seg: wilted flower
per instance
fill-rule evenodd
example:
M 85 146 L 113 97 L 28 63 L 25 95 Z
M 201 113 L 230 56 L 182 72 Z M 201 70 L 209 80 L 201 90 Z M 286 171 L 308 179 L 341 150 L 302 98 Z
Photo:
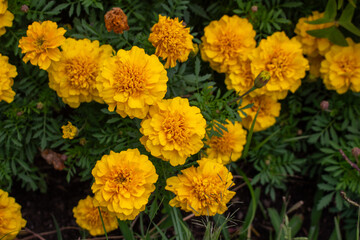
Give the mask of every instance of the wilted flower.
M 20 10 L 25 13 L 27 13 L 29 11 L 29 7 L 25 4 L 23 5 L 22 5 Z
M 211 216 L 224 213 L 227 209 L 226 205 L 232 198 L 235 194 L 235 192 L 228 189 L 233 185 L 233 177 L 230 171 L 223 165 L 207 158 L 206 157 L 198 161 L 199 167 L 192 166 L 181 171 L 182 173 L 177 176 L 171 177 L 166 180 L 166 185 L 165 189 L 174 193 L 175 197 L 169 202 L 170 206 L 179 207 L 183 210 L 188 212 L 192 212 L 197 216 L 204 215 Z
M 355 146 L 352 150 L 352 154 L 355 158 L 358 163 L 358 159 L 360 155 L 360 148 L 356 147 Z
M 129 28 L 126 14 L 124 13 L 122 9 L 118 7 L 115 7 L 113 8 L 105 14 L 104 18 L 105 20 L 105 25 L 108 32 L 113 31 L 116 33 L 123 33 L 123 31 L 129 30 Z
M 201 114 L 200 109 L 194 106 L 190 106 L 188 99 L 177 97 L 173 99 L 162 100 L 155 105 L 150 107 L 149 113 L 148 117 L 141 122 L 141 127 L 140 132 L 144 135 L 140 139 L 141 142 L 152 155 L 167 161 L 173 166 L 184 164 L 187 158 L 200 151 L 203 146 L 202 140 L 205 135 L 205 130 L 206 122 Z
M 102 223 L 101 219 L 103 220 L 106 231 L 107 232 L 117 229 L 118 223 L 115 214 L 111 213 L 104 208 L 100 208 L 101 214 L 101 218 L 99 212 L 99 208 L 94 206 L 93 199 L 91 196 L 87 196 L 86 198 L 79 201 L 77 206 L 73 208 L 73 213 L 77 223 L 80 227 L 89 231 L 90 235 L 94 236 L 99 235 L 103 235 L 105 232 Z
M 55 22 L 49 21 L 45 21 L 43 22 L 35 22 L 28 26 L 27 35 L 26 37 L 22 37 L 19 42 L 19 47 L 25 55 L 22 60 L 26 63 L 30 60 L 32 65 L 38 65 L 42 69 L 47 70 L 49 67 L 52 61 L 59 61 L 61 56 L 60 51 L 58 48 L 60 46 L 64 43 L 65 39 L 64 35 L 66 31 L 64 28 L 59 28 Z
M 61 127 L 63 132 L 63 136 L 61 136 L 65 139 L 72 139 L 77 135 L 78 131 L 78 129 L 74 126 L 73 126 L 71 122 L 68 121 L 68 124 Z
M 17 203 L 16 203 L 14 198 L 8 196 L 8 193 L 0 189 L 0 236 L 1 240 L 10 240 L 15 239 L 16 235 L 17 235 L 23 226 L 24 228 L 26 224 L 26 220 L 23 219 L 21 213 L 21 206 Z
M 329 102 L 324 100 L 322 102 L 321 100 L 320 107 L 321 109 L 325 111 L 329 109 Z
M 0 54 L 0 67 L 1 65 L 0 72 L 0 102 L 3 100 L 9 103 L 13 101 L 15 94 L 15 93 L 12 89 L 13 82 L 14 84 L 13 78 L 17 76 L 17 74 L 16 67 L 8 63 L 8 57 Z
M 96 164 L 92 172 L 95 180 L 91 188 L 94 194 L 94 205 L 106 208 L 111 212 L 115 213 L 120 220 L 133 220 L 140 212 L 144 210 L 150 195 L 155 189 L 154 183 L 158 180 L 158 176 L 156 173 L 156 169 L 146 155 L 142 155 L 137 149 L 127 149 L 129 150 L 118 153 L 111 151 L 109 155 L 104 155 Z
M 190 33 L 190 28 L 186 28 L 186 23 L 184 27 L 183 20 L 179 22 L 178 18 L 172 19 L 169 17 L 159 15 L 159 21 L 152 28 L 150 33 L 149 40 L 156 49 L 155 55 L 156 55 L 166 60 L 165 68 L 174 67 L 176 66 L 176 61 L 183 62 L 187 60 L 190 52 L 194 49 L 192 41 L 193 37 Z

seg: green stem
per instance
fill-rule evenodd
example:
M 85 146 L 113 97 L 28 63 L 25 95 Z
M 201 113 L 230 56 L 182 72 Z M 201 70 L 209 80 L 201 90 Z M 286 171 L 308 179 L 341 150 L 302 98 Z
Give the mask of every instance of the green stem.
M 100 217 L 104 231 L 106 240 L 108 240 L 107 232 L 105 226 L 102 216 L 101 211 L 99 206 L 98 209 Z

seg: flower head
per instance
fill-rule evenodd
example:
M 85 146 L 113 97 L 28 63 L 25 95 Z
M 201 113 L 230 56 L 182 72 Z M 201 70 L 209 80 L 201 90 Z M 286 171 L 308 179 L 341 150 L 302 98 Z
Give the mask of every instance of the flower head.
M 302 43 L 303 49 L 303 53 L 308 56 L 312 57 L 316 57 L 318 55 L 324 55 L 330 49 L 331 45 L 330 41 L 326 38 L 317 38 L 312 36 L 307 33 L 307 31 L 327 28 L 332 26 L 335 23 L 314 24 L 306 23 L 309 21 L 313 21 L 318 19 L 323 18 L 324 14 L 317 11 L 313 11 L 311 16 L 304 18 L 300 18 L 298 22 L 294 31 L 297 35 L 297 40 Z
M 4 14 L 7 10 L 8 6 L 8 1 L 6 0 L 0 0 L 0 14 Z
M 65 139 L 72 139 L 77 135 L 78 131 L 77 127 L 73 126 L 71 122 L 68 121 L 68 124 L 61 127 L 63 132 L 63 136 L 61 136 Z
M 203 146 L 202 140 L 205 135 L 205 130 L 206 122 L 200 112 L 199 108 L 189 105 L 188 99 L 177 97 L 173 99 L 163 100 L 150 108 L 148 117 L 141 122 L 141 127 L 140 131 L 143 135 L 140 140 L 141 142 L 152 155 L 166 161 L 170 161 L 170 164 L 174 166 L 184 164 L 187 158 L 192 155 L 197 153 Z
M 0 1 L 0 36 L 5 34 L 6 32 L 5 26 L 6 27 L 12 27 L 14 16 L 11 12 L 7 10 L 7 2 L 6 0 L 4 4 L 4 2 L 1 3 Z
M 260 108 L 259 112 L 257 116 L 253 131 L 255 132 L 264 130 L 271 126 L 275 124 L 276 120 L 280 113 L 281 108 L 281 104 L 277 102 L 277 100 L 269 96 L 265 95 L 258 95 L 253 97 L 248 95 L 249 96 L 244 97 L 240 107 L 244 107 L 248 105 L 253 103 L 253 106 L 250 108 L 243 109 L 247 116 L 242 119 L 243 126 L 247 129 L 250 129 L 252 123 L 259 108 Z M 241 111 L 238 113 L 242 115 Z
M 99 212 L 99 208 L 94 206 L 93 199 L 91 196 L 87 196 L 86 198 L 79 201 L 77 206 L 73 208 L 73 213 L 77 223 L 80 227 L 89 231 L 92 236 L 101 235 L 105 234 Z M 101 216 L 105 226 L 106 232 L 109 232 L 118 228 L 118 223 L 115 215 L 109 212 L 105 208 L 100 208 Z
M 48 70 L 49 78 L 49 86 L 57 92 L 58 96 L 62 98 L 63 102 L 69 105 L 71 108 L 78 108 L 81 102 L 89 102 L 93 100 L 99 102 L 103 102 L 96 87 L 96 81 L 103 63 L 106 58 L 110 58 L 113 50 L 110 45 L 105 45 L 99 46 L 99 42 L 97 40 L 92 42 L 88 39 L 78 40 L 68 38 L 61 47 L 62 49 L 60 56 L 59 61 L 53 63 Z
M 111 212 L 115 213 L 120 220 L 133 220 L 140 212 L 144 210 L 150 195 L 155 189 L 154 183 L 157 181 L 158 177 L 155 168 L 146 155 L 142 155 L 137 149 L 127 149 L 129 150 L 118 153 L 111 151 L 109 155 L 104 155 L 101 160 L 97 161 L 96 165 L 92 171 L 95 181 L 91 188 L 94 194 L 94 203 L 96 206 L 105 207 Z
M 325 60 L 321 62 L 320 72 L 322 76 L 325 85 L 327 89 L 332 90 L 336 90 L 337 93 L 342 94 L 348 91 L 348 88 L 354 92 L 360 92 L 360 43 L 356 44 L 349 38 L 347 39 L 349 46 L 345 47 L 333 45 L 330 50 L 325 56 Z
M 17 203 L 16 203 L 14 198 L 8 196 L 8 193 L 0 189 L 0 238 L 3 240 L 10 240 L 15 239 L 16 235 L 17 235 L 23 226 L 24 228 L 26 224 L 26 220 L 23 219 L 21 215 L 21 206 Z
M 209 61 L 212 68 L 218 72 L 227 72 L 237 65 L 242 61 L 246 61 L 248 53 L 256 46 L 255 38 L 255 32 L 252 25 L 247 19 L 238 17 L 237 15 L 230 17 L 225 15 L 218 21 L 212 21 L 204 30 L 204 35 L 201 39 L 202 43 L 200 47 L 202 59 L 205 61 Z
M 257 90 L 257 94 L 267 94 L 275 97 L 279 99 L 283 99 L 287 96 L 288 90 L 295 92 L 301 84 L 301 80 L 305 75 L 305 71 L 309 69 L 308 62 L 304 57 L 302 53 L 302 46 L 295 38 L 289 39 L 284 32 L 277 32 L 267 38 L 262 40 L 257 48 L 253 50 L 249 57 L 251 61 L 251 70 L 255 77 L 262 71 L 265 70 L 270 73 L 271 79 L 263 88 Z
M 49 21 L 45 21 L 43 22 L 35 22 L 29 26 L 27 32 L 27 36 L 21 38 L 19 42 L 19 46 L 22 50 L 22 53 L 25 53 L 23 60 L 26 64 L 30 59 L 31 65 L 38 65 L 42 69 L 47 70 L 49 67 L 52 61 L 58 61 L 61 56 L 60 51 L 58 48 L 65 40 L 64 34 L 67 31 L 63 28 L 59 28 L 55 22 Z
M 174 67 L 176 66 L 176 61 L 183 62 L 187 60 L 190 52 L 194 49 L 192 41 L 193 37 L 190 33 L 190 28 L 186 28 L 183 24 L 183 20 L 179 22 L 178 18 L 172 19 L 169 17 L 159 15 L 159 21 L 152 27 L 150 35 L 149 40 L 156 49 L 155 55 L 159 56 L 165 60 L 166 58 L 165 68 Z
M 105 14 L 104 18 L 105 22 L 105 25 L 108 32 L 114 31 L 116 33 L 123 33 L 123 31 L 129 30 L 128 21 L 127 22 L 127 17 L 121 8 L 117 7 L 115 7 L 113 8 Z
M 253 75 L 251 71 L 251 62 L 248 58 L 246 61 L 240 61 L 237 65 L 232 68 L 232 70 L 226 73 L 225 82 L 226 85 L 229 90 L 233 89 L 237 92 L 241 94 L 245 93 L 247 91 L 253 87 L 254 83 L 254 79 Z
M 246 140 L 246 132 L 242 126 L 240 122 L 235 122 L 234 124 L 229 121 L 228 120 L 226 125 L 223 126 L 227 128 L 227 131 L 223 130 L 221 138 L 217 136 L 213 136 L 205 143 L 210 147 L 206 151 L 208 158 L 218 160 L 216 161 L 223 164 L 227 164 L 233 161 L 237 161 L 241 156 L 243 149 L 244 144 L 245 146 Z
M 16 67 L 8 63 L 8 57 L 0 54 L 0 67 L 1 65 L 0 72 L 0 101 L 4 100 L 5 101 L 9 103 L 13 101 L 15 94 L 15 93 L 12 89 L 13 81 L 14 83 L 13 78 L 17 76 L 17 74 Z
M 224 213 L 227 209 L 226 205 L 232 198 L 235 194 L 235 192 L 228 189 L 233 186 L 232 175 L 225 166 L 210 159 L 204 158 L 196 162 L 200 165 L 197 167 L 192 166 L 181 171 L 182 173 L 177 176 L 171 177 L 166 180 L 166 185 L 165 189 L 175 193 L 175 197 L 168 203 L 174 207 L 180 207 L 183 211 L 192 212 L 197 216 L 204 215 L 211 216 Z
M 97 90 L 98 88 L 100 96 L 109 105 L 108 110 L 113 112 L 116 106 L 116 112 L 123 117 L 129 116 L 131 118 L 137 117 L 142 119 L 147 115 L 150 105 L 152 105 L 163 98 L 167 90 L 167 73 L 163 66 L 155 55 L 147 55 L 143 49 L 134 46 L 130 51 L 119 50 L 116 56 L 105 60 L 102 68 L 102 72 L 98 79 Z

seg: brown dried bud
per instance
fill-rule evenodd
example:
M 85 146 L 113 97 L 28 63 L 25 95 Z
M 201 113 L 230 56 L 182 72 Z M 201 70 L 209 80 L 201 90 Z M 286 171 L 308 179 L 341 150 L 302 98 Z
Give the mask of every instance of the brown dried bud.
M 329 109 L 329 102 L 325 100 L 323 100 L 320 104 L 320 108 L 324 111 L 330 110 Z
M 260 72 L 256 78 L 255 77 L 254 84 L 255 88 L 261 88 L 266 85 L 269 81 L 271 77 L 270 73 L 268 71 L 264 70 Z
M 297 131 L 297 135 L 299 135 L 299 136 L 303 134 L 303 130 L 302 129 L 298 129 Z
M 24 112 L 23 111 L 19 111 L 19 113 L 18 111 L 16 115 L 18 116 L 22 116 Z
M 355 146 L 352 150 L 352 154 L 355 158 L 358 162 L 358 159 L 360 155 L 360 148 L 356 147 Z
M 21 6 L 20 10 L 25 13 L 27 13 L 29 11 L 29 7 L 28 6 L 24 4 L 24 5 Z
M 105 25 L 108 31 L 108 32 L 113 31 L 116 33 L 123 33 L 123 31 L 129 30 L 128 22 L 127 21 L 127 17 L 120 7 L 115 7 L 114 8 L 107 12 L 104 17 L 105 21 Z
M 186 22 L 183 21 L 181 22 L 184 27 L 188 26 L 187 25 Z
M 255 5 L 251 7 L 251 11 L 253 12 L 257 12 L 258 10 L 258 6 Z
M 36 108 L 40 110 L 42 109 L 44 105 L 43 104 L 42 102 L 38 102 L 36 105 Z
M 79 141 L 79 144 L 83 146 L 85 145 L 87 141 L 86 140 L 85 138 L 81 138 Z

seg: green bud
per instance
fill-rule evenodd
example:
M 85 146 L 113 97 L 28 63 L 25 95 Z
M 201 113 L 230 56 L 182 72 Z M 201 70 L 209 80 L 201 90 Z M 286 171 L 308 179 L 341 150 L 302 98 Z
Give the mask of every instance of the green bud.
M 261 71 L 255 79 L 254 83 L 254 87 L 257 88 L 261 88 L 267 84 L 271 77 L 270 73 L 268 71 L 264 70 L 262 71 Z

